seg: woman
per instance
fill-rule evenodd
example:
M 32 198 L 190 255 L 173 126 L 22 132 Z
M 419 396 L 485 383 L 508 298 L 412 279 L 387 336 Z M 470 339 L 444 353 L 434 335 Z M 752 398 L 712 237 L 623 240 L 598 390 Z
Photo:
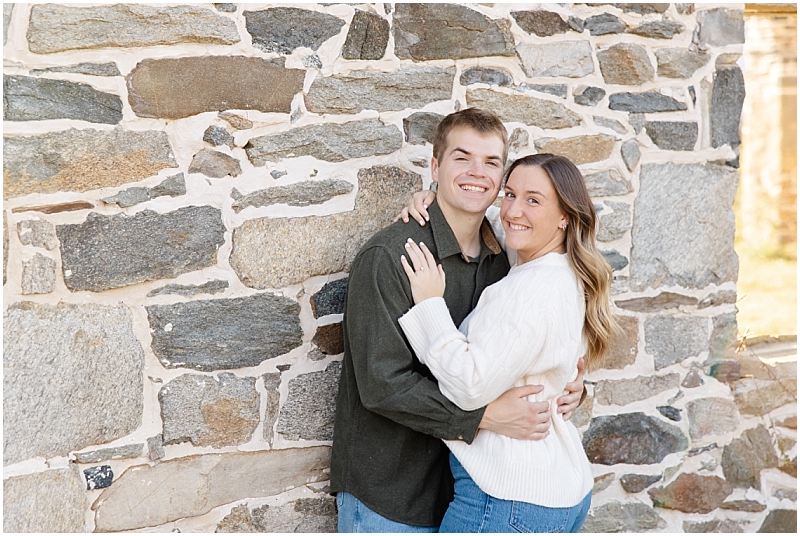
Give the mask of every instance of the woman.
M 607 349 L 610 336 L 616 328 L 609 306 L 611 269 L 595 247 L 596 214 L 580 172 L 567 158 L 541 153 L 516 160 L 509 169 L 499 219 L 492 209 L 487 214 L 514 265 L 506 278 L 485 290 L 475 310 L 465 319 L 459 331 L 453 323 L 444 302 L 445 274 L 424 244 L 407 243 L 408 258 L 400 259 L 410 280 L 415 305 L 399 322 L 420 360 L 437 376 L 441 392 L 465 410 L 480 408 L 513 386 L 542 383 L 545 387 L 538 400 L 555 400 L 575 373 L 578 360 L 585 354 L 590 367 L 597 364 Z M 554 417 L 550 435 L 540 441 L 517 440 L 482 430 L 471 444 L 448 440 L 452 472 L 455 478 L 455 496 L 440 527 L 440 532 L 578 532 L 588 512 L 593 481 L 591 468 L 573 424 Z

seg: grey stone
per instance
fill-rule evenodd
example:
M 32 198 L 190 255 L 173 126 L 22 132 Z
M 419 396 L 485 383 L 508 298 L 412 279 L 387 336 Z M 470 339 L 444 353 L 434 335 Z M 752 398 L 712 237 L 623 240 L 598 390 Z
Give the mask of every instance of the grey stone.
M 8 246 L 9 248 L 9 235 L 7 221 L 7 216 L 5 210 L 3 212 L 3 285 L 5 285 L 7 278 Z
M 440 114 L 425 112 L 416 112 L 403 119 L 403 128 L 406 141 L 411 144 L 424 144 L 425 142 L 433 144 L 436 129 L 439 123 L 444 117 Z
M 81 192 L 133 182 L 154 175 L 164 168 L 177 167 L 166 133 L 154 131 L 133 132 L 117 128 L 111 131 L 83 130 L 74 129 L 37 135 L 4 137 L 3 153 L 4 197 L 10 198 L 33 193 L 45 194 L 66 191 Z
M 30 70 L 30 75 L 36 75 L 49 72 L 72 73 L 96 76 L 120 76 L 121 74 L 115 62 L 97 63 L 84 62 L 78 64 L 67 66 L 59 66 L 40 69 L 34 69 Z
M 625 491 L 629 493 L 637 493 L 647 488 L 662 479 L 662 475 L 624 474 L 620 479 L 620 483 Z
M 690 357 L 696 357 L 701 353 L 708 350 L 708 342 L 707 319 L 699 317 L 692 317 L 654 316 L 645 321 L 645 351 L 654 357 L 655 369 L 658 370 L 680 362 Z
M 738 361 L 728 360 L 713 362 L 709 369 L 708 375 L 715 378 L 721 382 L 726 383 L 738 380 L 741 376 L 741 365 Z M 712 362 L 712 359 L 707 360 Z
M 690 436 L 694 442 L 708 435 L 723 435 L 735 431 L 739 424 L 739 414 L 733 401 L 723 398 L 712 397 L 698 399 L 687 402 L 686 406 L 688 413 Z
M 797 510 L 781 509 L 777 509 L 769 512 L 764 521 L 757 531 L 759 533 L 797 533 Z
M 271 171 L 270 172 L 270 176 L 274 179 L 278 179 L 289 174 L 288 173 L 287 171 L 279 170 L 273 170 Z
M 711 444 L 691 449 L 688 452 L 688 456 L 691 457 L 699 455 L 705 452 L 709 452 L 714 450 L 718 448 L 717 443 L 711 443 Z
M 720 509 L 756 513 L 764 511 L 767 507 L 767 506 L 757 501 L 751 500 L 736 500 L 732 501 L 727 501 L 720 505 Z
M 382 17 L 362 10 L 356 10 L 350 25 L 346 40 L 342 49 L 342 57 L 346 59 L 377 60 L 383 58 L 388 44 L 389 34 L 389 22 Z
M 64 456 L 71 451 L 115 440 L 132 432 L 141 425 L 143 406 L 143 377 L 144 353 L 132 330 L 132 316 L 128 307 L 62 303 L 50 305 L 21 302 L 9 305 L 4 317 L 3 409 L 4 413 L 3 440 L 4 463 L 9 464 L 36 457 Z
M 623 177 L 616 169 L 610 169 L 585 175 L 584 179 L 590 196 L 595 197 L 600 197 L 620 195 L 624 195 L 631 192 L 632 188 L 630 182 Z
M 10 3 L 3 3 L 3 45 L 5 45 L 7 41 L 8 31 L 14 4 Z
M 111 217 L 91 212 L 83 224 L 58 225 L 56 230 L 61 246 L 62 266 L 66 285 L 71 291 L 91 290 L 96 292 L 163 278 L 170 278 L 216 264 L 217 251 L 224 241 L 225 226 L 222 222 L 220 209 L 208 206 L 189 206 L 162 215 L 146 209 L 133 215 L 120 214 Z
M 706 514 L 718 508 L 733 491 L 731 484 L 725 480 L 716 476 L 701 476 L 696 474 L 682 473 L 676 479 L 665 487 L 651 488 L 648 493 L 652 500 L 655 507 L 677 510 L 686 513 L 699 513 Z
M 102 465 L 104 466 L 99 466 L 88 468 L 83 471 L 87 484 L 86 490 L 90 490 L 106 488 L 110 486 L 113 480 L 113 471 L 109 465 Z
M 448 100 L 452 97 L 452 88 L 456 69 L 427 66 L 408 65 L 390 73 L 385 73 L 366 70 L 352 71 L 345 75 L 338 75 L 327 77 L 317 77 L 305 97 L 306 108 L 311 112 L 326 114 L 355 114 L 364 110 L 397 111 L 409 108 L 421 108 L 430 102 Z
M 664 13 L 669 8 L 669 4 L 665 3 L 615 3 L 610 5 L 612 5 L 622 10 L 627 13 L 635 13 L 643 15 L 658 13 Z M 677 4 L 681 6 L 686 4 Z
M 510 24 L 506 19 L 492 20 L 484 15 L 468 7 L 456 4 L 397 3 L 393 18 L 393 32 L 395 44 L 395 53 L 399 59 L 412 59 L 418 61 L 444 59 L 453 60 L 465 58 L 503 55 L 508 56 L 514 54 L 515 41 L 510 29 Z
M 323 65 L 321 59 L 318 55 L 315 54 L 311 55 L 302 57 L 302 62 L 305 67 L 310 68 L 322 69 Z
M 54 226 L 50 222 L 43 220 L 25 220 L 17 223 L 17 231 L 21 244 L 45 249 L 51 251 L 58 247 L 58 243 Z
M 656 409 L 665 417 L 673 421 L 678 422 L 682 420 L 680 410 L 672 406 L 657 406 Z
M 594 400 L 592 396 L 587 396 L 575 411 L 569 421 L 579 428 L 588 424 L 591 420 L 593 412 L 593 402 Z
M 654 91 L 640 93 L 617 93 L 609 96 L 609 109 L 638 113 L 651 113 L 671 111 L 682 111 L 687 109 L 685 104 L 676 100 L 673 98 Z
M 658 148 L 663 150 L 682 151 L 692 151 L 697 143 L 699 127 L 697 122 L 667 121 L 654 121 L 645 123 L 645 128 L 648 135 Z
M 606 93 L 602 88 L 594 87 L 587 87 L 580 93 L 575 95 L 574 99 L 577 104 L 588 106 L 596 106 L 602 99 Z
M 503 69 L 484 67 L 472 67 L 463 71 L 460 77 L 460 83 L 465 86 L 480 83 L 491 85 L 496 85 L 502 87 L 507 87 L 513 85 L 513 77 L 509 72 Z
M 679 376 L 676 372 L 667 375 L 641 376 L 632 379 L 610 380 L 600 380 L 595 387 L 594 396 L 597 403 L 604 405 L 613 405 L 624 406 L 640 400 L 648 399 L 666 390 L 678 388 Z
M 147 59 L 140 62 L 126 78 L 130 105 L 137 116 L 157 118 L 178 119 L 210 111 L 239 110 L 256 110 L 264 112 L 290 113 L 292 98 L 301 91 L 306 70 L 284 68 L 283 60 L 267 60 L 262 58 L 224 55 L 194 57 Z
M 35 78 L 24 76 L 4 76 L 3 109 L 5 121 L 23 121 L 57 119 L 77 119 L 91 122 L 115 124 L 121 120 L 122 116 L 121 110 L 122 104 L 118 96 L 96 90 L 89 85 L 69 81 Z
M 697 370 L 691 370 L 686 376 L 682 382 L 680 387 L 689 388 L 695 388 L 704 385 L 704 381 Z
M 315 318 L 319 318 L 331 314 L 343 314 L 344 300 L 349 279 L 346 278 L 326 283 L 318 292 L 311 296 L 310 301 L 312 312 Z
M 227 130 L 219 126 L 211 125 L 206 129 L 202 140 L 216 147 L 217 146 L 225 145 L 233 149 L 233 138 Z
M 250 440 L 259 422 L 259 411 L 260 397 L 255 388 L 256 377 L 238 377 L 231 373 L 223 372 L 216 378 L 211 376 L 192 374 L 183 375 L 171 381 L 162 387 L 158 395 L 163 425 L 163 444 L 167 445 L 189 441 L 195 446 L 210 446 L 216 448 L 244 443 Z
M 730 68 L 736 66 L 738 61 L 741 59 L 742 55 L 741 53 L 725 53 L 718 55 L 715 61 L 715 66 L 717 69 Z
M 165 451 L 163 447 L 163 438 L 161 434 L 147 439 L 148 453 L 148 459 L 151 461 L 156 461 L 162 459 L 165 455 Z
M 280 54 L 290 54 L 295 48 L 304 47 L 316 51 L 326 41 L 339 33 L 345 21 L 337 17 L 319 12 L 292 7 L 279 7 L 258 11 L 243 11 L 246 22 L 246 29 L 252 37 L 253 45 L 265 52 L 276 52 Z
M 75 453 L 77 463 L 96 463 L 113 459 L 118 459 L 135 458 L 141 456 L 143 450 L 144 444 L 138 443 L 136 444 L 126 445 L 119 447 L 106 448 L 80 453 Z
M 626 28 L 625 23 L 615 16 L 609 13 L 603 13 L 598 15 L 592 16 L 584 20 L 584 27 L 589 30 L 592 36 L 604 35 L 625 32 Z
M 594 63 L 592 59 L 592 47 L 588 41 L 558 41 L 544 44 L 532 44 L 522 43 L 517 48 L 517 52 L 522 62 L 526 75 L 530 77 L 553 77 L 562 76 L 576 78 L 584 77 L 594 72 Z
M 614 119 L 600 116 L 593 116 L 594 123 L 599 126 L 611 129 L 620 134 L 627 134 L 628 131 L 623 124 L 618 121 Z
M 621 254 L 615 250 L 611 250 L 607 251 L 600 251 L 606 261 L 611 267 L 613 271 L 618 271 L 624 269 L 629 263 L 628 259 Z
M 509 137 L 508 146 L 510 152 L 518 153 L 524 150 L 529 146 L 530 140 L 528 132 L 526 130 L 516 127 Z
M 677 21 L 661 20 L 644 23 L 633 29 L 628 30 L 629 33 L 649 38 L 664 39 L 670 39 L 676 35 L 680 34 L 686 28 L 683 24 Z
M 287 353 L 301 344 L 302 332 L 298 315 L 300 311 L 298 303 L 288 298 L 265 293 L 236 298 L 196 301 L 146 307 L 152 335 L 152 349 L 162 365 L 168 368 L 180 367 L 208 371 L 256 366 L 264 361 Z M 249 321 L 242 322 L 243 317 Z
M 341 370 L 341 362 L 336 361 L 329 364 L 325 370 L 301 375 L 289 382 L 289 390 L 288 399 L 281 410 L 277 427 L 277 431 L 289 440 L 296 441 L 300 439 L 326 441 L 332 440 L 334 416 L 336 408 L 336 398 Z
M 329 216 L 314 216 L 295 218 L 263 218 L 248 220 L 233 231 L 233 249 L 230 259 L 230 265 L 244 284 L 252 288 L 277 288 L 303 281 L 311 276 L 344 272 L 360 248 L 372 234 L 391 222 L 401 207 L 405 206 L 410 195 L 422 188 L 421 176 L 392 166 L 375 166 L 358 171 L 359 187 L 353 211 Z M 265 262 L 262 252 L 268 250 L 272 252 L 269 262 Z
M 726 304 L 732 304 L 736 302 L 737 298 L 737 294 L 735 290 L 723 290 L 708 295 L 698 303 L 698 309 L 702 309 Z
M 639 327 L 639 322 L 638 318 L 630 316 L 623 316 L 617 315 L 615 318 L 623 333 L 612 336 L 607 353 L 602 364 L 602 369 L 621 369 L 635 362 L 638 351 Z
M 716 9 L 702 10 L 697 13 L 697 19 L 700 26 L 698 39 L 700 45 L 722 46 L 733 44 L 745 43 L 745 27 L 742 9 L 736 9 L 714 8 Z
M 241 167 L 238 159 L 224 153 L 210 149 L 204 148 L 194 155 L 188 170 L 189 173 L 199 173 L 214 178 L 222 178 L 228 176 L 235 177 L 241 174 Z
M 714 520 L 701 522 L 683 521 L 682 528 L 685 533 L 745 533 L 744 526 L 747 522 L 727 520 L 713 519 Z
M 627 231 L 631 229 L 631 207 L 627 203 L 623 203 L 606 201 L 605 205 L 612 209 L 613 213 L 601 215 L 599 230 L 597 234 L 597 240 L 603 242 L 609 242 L 623 237 Z
M 95 530 L 102 532 L 120 531 L 161 525 L 178 519 L 202 515 L 214 508 L 248 498 L 270 497 L 307 484 L 328 479 L 327 469 L 330 461 L 330 446 L 316 446 L 296 449 L 279 449 L 255 452 L 193 455 L 161 462 L 155 465 L 142 465 L 129 468 L 108 489 L 104 490 L 92 507 L 95 512 Z
M 30 51 L 40 55 L 72 50 L 117 47 L 121 48 L 192 43 L 218 44 L 229 45 L 240 41 L 235 22 L 231 19 L 217 15 L 209 9 L 187 5 L 181 6 L 155 6 L 144 4 L 120 4 L 91 7 L 69 7 L 53 4 L 39 4 L 32 7 L 27 35 Z
M 677 309 L 683 306 L 691 306 L 697 304 L 697 299 L 692 297 L 670 292 L 662 292 L 654 297 L 645 297 L 614 301 L 616 306 L 623 309 L 646 313 L 659 312 L 672 309 Z
M 272 446 L 274 439 L 274 426 L 278 419 L 280 408 L 280 395 L 279 388 L 281 381 L 281 377 L 280 372 L 276 373 L 267 373 L 262 376 L 264 387 L 266 391 L 266 406 L 263 421 L 263 438 Z
M 617 415 L 597 417 L 593 419 L 588 429 L 584 432 L 582 442 L 590 462 L 603 465 L 626 464 L 658 464 L 669 454 L 685 450 L 688 446 L 688 440 L 677 427 L 642 413 L 627 413 Z
M 217 11 L 231 13 L 236 12 L 237 9 L 236 4 L 228 3 L 214 3 L 214 6 Z
M 252 515 L 257 532 L 278 533 L 332 533 L 337 531 L 337 515 L 334 497 L 324 495 L 317 498 L 304 498 L 279 506 L 273 506 L 265 505 L 253 510 Z
M 645 121 L 645 114 L 637 112 L 629 112 L 628 115 L 629 124 L 633 127 L 636 134 L 638 135 L 643 130 Z M 628 141 L 634 141 L 633 139 Z
M 640 179 L 640 191 L 634 205 L 631 259 L 631 288 L 636 291 L 663 286 L 679 285 L 686 288 L 703 288 L 710 284 L 719 285 L 728 281 L 735 281 L 738 274 L 738 258 L 733 248 L 734 230 L 734 218 L 732 207 L 738 179 L 737 171 L 725 166 L 663 163 L 642 165 Z M 665 206 L 673 207 L 671 211 L 664 212 Z
M 80 477 L 76 468 L 70 467 L 8 478 L 3 481 L 3 533 L 36 533 L 83 532 L 87 530 L 84 519 L 84 513 L 88 506 L 85 491 L 85 486 Z
M 123 190 L 111 197 L 102 199 L 102 201 L 109 204 L 114 203 L 123 208 L 135 205 L 158 197 L 167 196 L 174 197 L 186 194 L 185 178 L 182 172 L 169 177 L 156 186 L 151 188 L 141 187 L 134 187 Z
M 229 287 L 229 283 L 224 280 L 213 280 L 200 285 L 189 285 L 169 284 L 150 291 L 146 297 L 152 297 L 160 295 L 170 295 L 193 296 L 200 294 L 215 294 L 223 292 Z
M 574 16 L 568 16 L 567 22 L 570 28 L 574 31 L 581 33 L 585 30 L 585 25 L 584 20 Z
M 608 488 L 611 484 L 617 478 L 614 472 L 609 473 L 595 477 L 594 481 L 594 485 L 591 492 L 593 496 L 604 490 Z
M 604 81 L 608 84 L 631 85 L 639 85 L 653 80 L 655 73 L 644 46 L 628 43 L 620 43 L 597 52 L 597 58 Z
M 40 294 L 52 293 L 55 287 L 56 271 L 56 261 L 37 252 L 29 261 L 23 261 L 22 265 L 21 288 L 23 295 Z
M 710 57 L 709 55 L 698 51 L 694 51 L 678 48 L 664 48 L 655 50 L 658 67 L 656 73 L 661 77 L 682 79 L 691 77 L 696 71 L 707 63 Z
M 649 506 L 640 502 L 624 503 L 613 501 L 594 508 L 588 515 L 584 524 L 579 531 L 583 533 L 592 533 L 647 532 L 666 527 L 666 522 Z
M 248 157 L 254 166 L 264 166 L 267 162 L 308 155 L 324 161 L 339 162 L 353 158 L 370 157 L 391 153 L 400 149 L 402 145 L 402 133 L 394 125 L 387 125 L 376 119 L 369 119 L 341 124 L 324 124 L 301 127 L 279 134 L 262 136 L 251 139 L 244 148 Z
M 289 185 L 273 187 L 243 195 L 234 188 L 230 194 L 234 201 L 232 205 L 233 210 L 238 213 L 248 207 L 259 207 L 277 204 L 286 204 L 290 206 L 305 206 L 321 204 L 336 196 L 351 193 L 354 187 L 352 183 L 342 180 L 325 179 L 317 181 L 306 181 Z
M 715 72 L 711 99 L 710 118 L 712 147 L 716 148 L 728 144 L 735 149 L 741 142 L 739 129 L 745 95 L 745 85 L 742 71 L 737 65 L 731 68 L 719 69 Z
M 786 499 L 790 501 L 797 501 L 797 489 L 779 488 L 773 493 L 773 497 L 778 498 L 776 499 L 782 500 Z
M 736 342 L 738 335 L 738 327 L 736 319 L 736 312 L 714 316 L 713 321 L 713 325 L 709 348 L 709 361 L 716 361 L 722 359 L 726 351 L 732 344 Z
M 229 123 L 232 127 L 238 130 L 245 130 L 253 128 L 254 124 L 250 120 L 228 111 L 218 112 L 218 117 Z
M 551 153 L 568 157 L 576 165 L 580 165 L 605 160 L 611 156 L 615 143 L 615 138 L 605 134 L 594 134 L 561 139 L 547 138 L 540 138 L 535 141 L 536 148 L 541 152 Z
M 788 404 L 796 403 L 796 395 L 797 385 L 796 378 L 780 378 L 776 380 L 764 380 L 749 378 L 742 378 L 731 385 L 734 396 L 734 400 L 740 412 L 745 415 L 756 416 L 765 415 L 773 410 Z
M 695 3 L 676 3 L 675 5 L 678 13 L 683 14 L 691 14 L 695 12 Z
M 641 157 L 641 153 L 638 144 L 635 140 L 631 139 L 622 143 L 621 148 L 621 155 L 628 170 L 632 172 L 638 164 Z
M 510 13 L 520 27 L 526 32 L 534 34 L 540 37 L 548 37 L 553 35 L 566 33 L 571 27 L 558 13 L 540 10 L 534 11 L 514 11 Z
M 528 90 L 528 89 L 539 92 L 549 94 L 563 98 L 566 98 L 567 94 L 567 88 L 566 84 L 531 84 L 523 83 L 517 88 L 520 90 Z

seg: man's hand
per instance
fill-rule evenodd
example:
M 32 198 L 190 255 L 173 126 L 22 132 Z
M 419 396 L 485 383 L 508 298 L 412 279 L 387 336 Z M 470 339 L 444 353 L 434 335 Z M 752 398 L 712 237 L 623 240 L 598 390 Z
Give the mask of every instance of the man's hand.
M 544 389 L 542 385 L 527 385 L 509 390 L 487 406 L 479 427 L 511 438 L 541 440 L 549 435 L 550 421 L 549 403 L 545 401 L 541 402 L 528 402 L 525 397 L 539 393 Z
M 565 421 L 569 420 L 584 398 L 585 387 L 583 382 L 585 362 L 582 357 L 578 362 L 578 373 L 576 379 L 572 382 L 566 384 L 565 389 L 569 393 L 557 399 L 557 413 L 562 414 Z

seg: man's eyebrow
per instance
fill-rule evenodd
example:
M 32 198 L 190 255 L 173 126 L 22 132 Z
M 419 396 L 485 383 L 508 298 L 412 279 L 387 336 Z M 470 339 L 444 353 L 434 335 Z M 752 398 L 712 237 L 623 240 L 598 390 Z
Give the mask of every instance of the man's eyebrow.
M 466 155 L 470 155 L 473 154 L 469 151 L 465 149 L 458 147 L 454 147 L 456 148 L 452 149 L 451 153 L 458 152 L 462 153 Z M 501 156 L 497 155 L 490 155 L 487 159 L 494 160 L 498 160 L 502 161 L 502 160 Z

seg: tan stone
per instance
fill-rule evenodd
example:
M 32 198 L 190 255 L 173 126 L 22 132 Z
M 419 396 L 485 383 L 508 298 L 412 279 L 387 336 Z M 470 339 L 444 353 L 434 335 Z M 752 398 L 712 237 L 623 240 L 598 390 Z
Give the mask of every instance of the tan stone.
M 616 316 L 615 318 L 622 329 L 622 333 L 613 337 L 611 341 L 609 349 L 600 367 L 606 369 L 621 369 L 635 362 L 638 351 L 639 321 L 637 317 L 621 316 Z
M 524 124 L 537 126 L 544 129 L 560 129 L 579 125 L 582 121 L 578 114 L 568 109 L 562 104 L 521 94 L 515 95 L 510 95 L 486 89 L 467 90 L 466 98 L 468 106 L 488 109 L 493 111 L 505 122 L 519 122 Z
M 736 381 L 732 385 L 734 400 L 740 412 L 746 415 L 764 415 L 775 409 L 790 403 L 796 403 L 797 381 L 793 378 L 774 380 L 760 380 L 747 378 Z
M 540 153 L 551 153 L 564 156 L 568 158 L 574 163 L 578 165 L 601 161 L 610 157 L 614 147 L 615 139 L 611 136 L 603 134 L 596 135 L 578 136 L 564 139 L 554 139 L 550 138 L 538 140 L 535 144 Z
M 88 506 L 85 496 L 85 485 L 75 467 L 42 472 L 16 477 L 11 477 L 3 481 L 3 529 L 4 533 L 25 532 L 84 532 L 84 512 Z
M 653 80 L 655 73 L 644 46 L 628 43 L 621 43 L 597 52 L 597 56 L 604 81 L 609 84 L 638 85 Z
M 679 374 L 673 373 L 661 376 L 640 376 L 632 379 L 610 380 L 599 381 L 595 389 L 595 399 L 599 404 L 624 406 L 633 402 L 646 399 L 666 390 L 678 388 Z

